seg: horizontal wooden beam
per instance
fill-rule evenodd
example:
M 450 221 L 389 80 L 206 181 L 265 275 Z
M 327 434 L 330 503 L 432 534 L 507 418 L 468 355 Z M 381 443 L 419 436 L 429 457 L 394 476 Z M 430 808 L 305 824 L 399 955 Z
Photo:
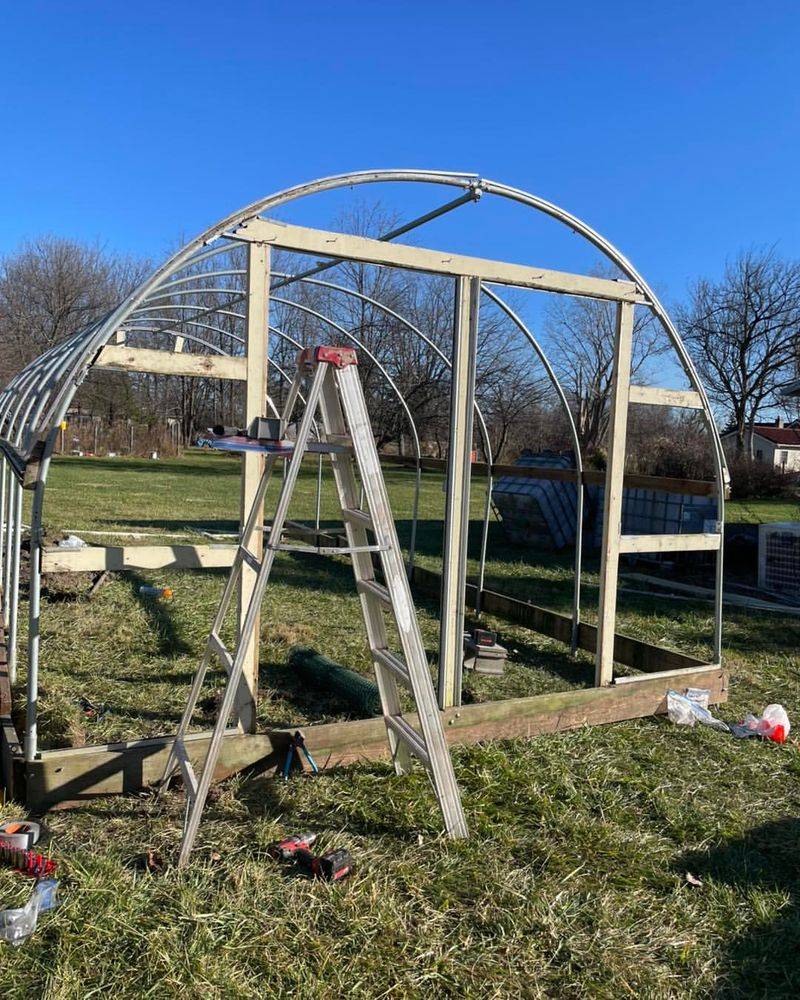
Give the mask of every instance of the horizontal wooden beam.
M 619 553 L 651 553 L 701 551 L 712 551 L 720 548 L 722 534 L 711 533 L 699 534 L 685 533 L 687 534 L 645 534 L 641 535 L 627 534 L 620 535 Z
M 633 282 L 574 274 L 414 247 L 352 235 L 306 228 L 256 217 L 242 224 L 232 235 L 235 239 L 268 244 L 292 251 L 418 271 L 456 276 L 476 277 L 488 282 L 615 301 L 647 302 Z
M 703 409 L 703 403 L 701 395 L 694 391 L 670 389 L 649 386 L 631 385 L 629 389 L 629 402 L 642 404 L 695 409 Z
M 56 546 L 42 549 L 42 573 L 120 571 L 138 569 L 213 569 L 230 567 L 233 563 L 237 548 L 236 544 L 210 544 L 204 545 L 181 544 L 171 545 L 91 546 L 79 549 L 67 549 Z M 304 539 L 316 539 L 318 534 L 314 528 L 295 521 L 287 521 L 284 535 Z
M 625 488 L 635 488 L 661 490 L 668 492 L 702 496 L 715 495 L 717 491 L 716 483 L 711 481 L 631 474 L 626 474 L 624 478 Z M 501 464 L 492 464 L 491 471 L 494 477 L 504 476 L 572 482 L 577 481 L 577 470 L 568 468 L 531 467 Z M 605 485 L 605 473 L 599 470 L 588 469 L 583 471 L 583 481 L 585 485 Z M 412 467 L 416 466 L 416 459 L 412 457 L 381 454 L 382 463 Z M 446 469 L 446 461 L 433 458 L 422 458 L 421 467 L 426 470 L 438 471 Z M 489 466 L 485 463 L 473 462 L 471 468 L 473 475 L 488 476 Z
M 130 546 L 89 546 L 79 549 L 47 548 L 42 551 L 42 573 L 119 571 L 138 569 L 214 569 L 232 566 L 236 551 L 236 545 L 134 545 Z
M 727 700 L 728 676 L 718 667 L 699 667 L 666 684 L 662 678 L 643 678 L 640 683 L 598 688 L 577 689 L 516 699 L 466 705 L 443 712 L 444 731 L 449 745 L 472 744 L 492 739 L 526 738 L 591 725 L 604 724 L 666 712 L 666 687 L 700 687 L 710 690 L 710 704 Z M 57 804 L 77 803 L 100 794 L 136 793 L 159 780 L 174 738 L 170 736 L 124 743 L 42 752 L 39 759 L 26 765 L 27 803 L 31 809 L 45 809 Z M 389 750 L 383 718 L 304 726 L 305 740 L 320 768 L 328 769 L 365 760 L 389 758 Z M 225 736 L 214 776 L 217 781 L 252 765 L 277 772 L 283 765 L 289 740 L 296 727 L 292 726 L 254 735 L 231 732 Z M 186 740 L 187 754 L 196 767 L 202 765 L 211 733 L 190 734 Z M 418 722 L 413 714 L 406 717 L 413 726 Z
M 155 374 L 240 380 L 246 380 L 246 362 L 245 358 L 220 355 L 210 355 L 138 348 L 109 344 L 102 348 L 93 363 L 94 368 L 148 373 Z

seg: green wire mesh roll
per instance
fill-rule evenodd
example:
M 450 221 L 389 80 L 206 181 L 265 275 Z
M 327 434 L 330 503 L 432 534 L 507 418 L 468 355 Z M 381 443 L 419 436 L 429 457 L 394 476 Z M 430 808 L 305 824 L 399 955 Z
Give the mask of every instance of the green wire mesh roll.
M 289 664 L 309 686 L 335 694 L 365 716 L 369 717 L 381 714 L 381 702 L 376 684 L 357 673 L 336 663 L 313 649 L 302 647 L 294 647 L 289 654 Z

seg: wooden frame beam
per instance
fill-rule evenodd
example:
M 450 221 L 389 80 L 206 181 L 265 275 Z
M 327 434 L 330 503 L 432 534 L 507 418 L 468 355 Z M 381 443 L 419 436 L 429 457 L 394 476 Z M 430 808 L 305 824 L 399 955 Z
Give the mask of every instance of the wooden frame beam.
M 621 535 L 619 541 L 619 553 L 650 553 L 692 551 L 714 551 L 720 548 L 722 535 L 714 533 L 688 533 L 680 534 Z
M 703 410 L 703 399 L 698 392 L 686 390 L 669 389 L 658 387 L 631 385 L 629 389 L 629 399 L 630 403 L 694 409 Z
M 455 287 L 452 376 L 450 396 L 450 433 L 448 454 L 442 586 L 441 594 L 438 678 L 438 699 L 440 709 L 461 704 L 464 608 L 470 497 L 470 470 L 473 430 L 477 344 L 480 298 L 480 280 L 476 278 L 457 278 Z
M 234 380 L 243 380 L 247 378 L 246 362 L 244 358 L 221 355 L 192 354 L 183 352 L 137 348 L 109 344 L 101 349 L 93 363 L 93 368 L 133 372 L 139 372 L 166 375 L 178 375 L 190 377 L 209 377 Z
M 230 236 L 243 241 L 264 243 L 291 251 L 457 277 L 475 277 L 487 282 L 614 301 L 647 303 L 646 299 L 633 282 L 574 274 L 415 247 L 346 234 L 312 229 L 255 217 L 240 225 Z
M 176 545 L 88 546 L 80 549 L 63 549 L 56 546 L 42 550 L 42 573 L 121 571 L 140 569 L 214 569 L 232 566 L 236 550 L 236 545 L 187 545 Z
M 270 249 L 262 243 L 252 243 L 248 248 L 246 299 L 246 373 L 245 428 L 255 417 L 266 416 L 268 349 L 269 286 L 270 280 Z M 244 732 L 254 733 L 256 729 L 256 715 L 260 645 L 260 617 L 257 617 L 245 656 L 241 685 L 236 697 L 235 710 L 240 729 Z M 264 454 L 244 451 L 242 458 L 240 505 L 240 526 L 243 530 L 254 501 L 265 466 Z M 258 573 L 253 567 L 246 563 L 242 567 L 238 599 L 238 622 L 240 630 L 244 623 Z M 256 531 L 249 548 L 259 561 L 263 551 L 263 533 Z M 262 501 L 258 515 L 258 523 L 263 523 L 264 506 Z
M 598 616 L 598 638 L 596 656 L 596 683 L 598 687 L 611 683 L 613 676 L 613 662 L 624 473 L 625 467 L 634 306 L 621 302 L 617 307 L 609 425 L 607 435 L 608 458 L 605 487 Z
M 602 688 L 586 688 L 494 702 L 472 704 L 444 711 L 443 723 L 449 745 L 473 744 L 491 739 L 525 738 L 591 725 L 604 724 L 666 712 L 666 686 L 708 688 L 711 704 L 727 701 L 728 676 L 720 667 L 711 665 L 685 672 L 669 686 L 661 677 L 645 677 L 636 683 Z M 136 793 L 160 779 L 174 737 L 162 737 L 125 743 L 42 752 L 39 759 L 25 765 L 28 807 L 42 810 L 59 803 L 69 804 L 105 794 Z M 307 726 L 303 733 L 320 767 L 327 769 L 371 759 L 384 759 L 390 756 L 384 719 L 380 718 Z M 224 739 L 214 779 L 219 780 L 250 766 L 278 771 L 283 765 L 290 738 L 297 727 L 269 729 L 266 734 L 252 735 L 230 731 Z M 186 736 L 187 754 L 195 766 L 201 766 L 211 734 L 206 732 Z M 409 724 L 416 725 L 416 716 L 408 715 Z

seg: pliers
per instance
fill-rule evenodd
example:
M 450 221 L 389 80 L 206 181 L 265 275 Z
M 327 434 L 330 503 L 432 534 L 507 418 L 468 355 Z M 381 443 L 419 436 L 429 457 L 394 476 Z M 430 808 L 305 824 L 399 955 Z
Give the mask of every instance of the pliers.
M 288 780 L 289 775 L 295 753 L 297 753 L 298 759 L 302 770 L 302 763 L 301 752 L 305 757 L 309 764 L 313 773 L 318 774 L 319 770 L 311 754 L 306 746 L 303 734 L 298 729 L 289 740 L 289 747 L 283 769 L 283 779 Z

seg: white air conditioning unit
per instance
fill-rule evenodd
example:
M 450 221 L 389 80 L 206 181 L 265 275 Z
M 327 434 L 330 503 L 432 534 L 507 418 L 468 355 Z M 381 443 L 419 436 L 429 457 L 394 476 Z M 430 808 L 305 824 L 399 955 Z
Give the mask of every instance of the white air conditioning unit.
M 780 523 L 763 524 L 759 526 L 759 537 L 758 584 L 760 588 L 776 592 L 800 596 L 800 522 L 784 522 Z

